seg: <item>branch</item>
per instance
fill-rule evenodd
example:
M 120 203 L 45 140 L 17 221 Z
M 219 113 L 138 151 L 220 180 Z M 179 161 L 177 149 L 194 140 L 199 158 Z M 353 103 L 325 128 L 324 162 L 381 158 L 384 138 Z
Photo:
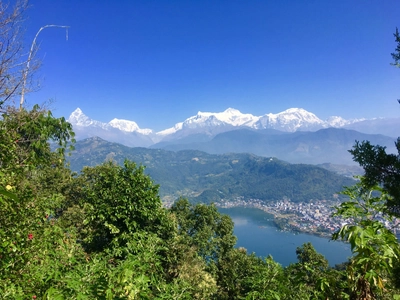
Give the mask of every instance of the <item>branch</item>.
M 31 46 L 28 58 L 26 65 L 26 67 L 23 73 L 23 77 L 22 81 L 23 81 L 21 93 L 20 105 L 20 109 L 21 111 L 24 101 L 24 96 L 25 92 L 26 82 L 30 67 L 30 63 L 32 59 L 33 51 L 34 53 L 34 48 L 36 44 L 36 40 L 39 35 L 41 31 L 47 28 L 54 27 L 61 28 L 65 28 L 66 30 L 66 39 L 68 42 L 68 28 L 71 26 L 57 25 L 46 25 L 42 27 L 41 27 L 37 33 L 36 34 L 31 45 Z

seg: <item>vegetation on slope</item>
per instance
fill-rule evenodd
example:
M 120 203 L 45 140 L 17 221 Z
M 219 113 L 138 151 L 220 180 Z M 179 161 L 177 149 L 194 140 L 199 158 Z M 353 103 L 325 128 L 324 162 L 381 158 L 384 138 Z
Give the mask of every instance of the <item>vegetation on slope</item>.
M 238 197 L 258 199 L 265 201 L 275 201 L 285 198 L 295 202 L 303 202 L 315 199 L 334 199 L 342 188 L 354 184 L 354 180 L 314 166 L 301 164 L 290 164 L 274 158 L 268 158 L 247 154 L 232 153 L 220 155 L 213 155 L 194 150 L 187 150 L 176 152 L 157 149 L 131 148 L 118 144 L 107 142 L 99 138 L 91 138 L 76 143 L 75 150 L 69 160 L 73 170 L 78 171 L 85 165 L 94 166 L 110 160 L 122 165 L 125 158 L 146 166 L 146 173 L 150 175 L 156 183 L 160 184 L 160 193 L 162 197 L 176 198 L 180 196 L 188 197 L 191 201 L 206 203 L 218 202 L 223 199 L 233 200 Z

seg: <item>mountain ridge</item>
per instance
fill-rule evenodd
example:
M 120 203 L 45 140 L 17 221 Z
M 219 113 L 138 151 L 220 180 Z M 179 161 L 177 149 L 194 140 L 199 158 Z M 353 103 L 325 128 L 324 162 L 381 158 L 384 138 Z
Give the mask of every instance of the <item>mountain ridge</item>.
M 251 114 L 242 113 L 238 110 L 233 108 L 229 108 L 222 112 L 203 112 L 199 111 L 196 115 L 188 118 L 182 122 L 178 122 L 172 127 L 156 132 L 151 129 L 141 129 L 136 122 L 128 120 L 114 118 L 110 122 L 105 123 L 91 119 L 78 107 L 67 120 L 74 125 L 81 126 L 89 126 L 93 125 L 103 128 L 111 127 L 120 129 L 122 131 L 131 132 L 136 131 L 147 135 L 151 134 L 168 135 L 184 128 L 203 127 L 209 125 L 220 125 L 223 123 L 233 126 L 243 126 L 256 129 L 264 129 L 268 128 L 277 129 L 276 126 L 281 130 L 291 132 L 310 127 L 310 124 L 322 126 L 321 128 L 342 126 L 366 120 L 364 119 L 356 119 L 346 120 L 337 116 L 331 116 L 325 121 L 319 119 L 316 115 L 301 108 L 290 108 L 282 112 L 276 114 L 270 113 L 259 116 L 255 116 Z M 288 124 L 292 126 L 283 126 Z
M 308 201 L 312 199 L 336 199 L 338 193 L 344 185 L 350 185 L 354 183 L 353 179 L 338 175 L 333 172 L 315 166 L 303 164 L 292 164 L 273 157 L 261 157 L 253 154 L 243 153 L 210 154 L 202 151 L 194 150 L 171 151 L 160 149 L 153 149 L 141 147 L 128 147 L 121 144 L 109 142 L 97 137 L 78 141 L 75 145 L 75 149 L 68 158 L 72 170 L 79 172 L 85 166 L 94 166 L 111 160 L 119 164 L 128 159 L 146 167 L 145 171 L 160 187 L 160 194 L 164 201 L 172 201 L 182 196 L 196 202 L 218 202 L 226 200 L 232 200 L 242 197 L 249 199 L 259 199 L 267 202 L 288 198 L 295 202 Z
M 203 112 L 199 111 L 197 114 L 177 123 L 172 127 L 157 132 L 148 128 L 140 128 L 136 122 L 128 120 L 114 118 L 108 123 L 97 121 L 92 119 L 83 113 L 82 109 L 78 108 L 69 116 L 68 120 L 74 127 L 77 139 L 87 138 L 93 136 L 99 136 L 110 141 L 122 143 L 127 146 L 139 146 L 147 147 L 162 142 L 176 140 L 195 135 L 203 135 L 206 139 L 210 139 L 218 134 L 225 132 L 242 128 L 246 128 L 254 130 L 261 130 L 272 129 L 286 132 L 309 131 L 314 131 L 325 128 L 344 128 L 347 126 L 355 126 L 363 122 L 369 124 L 367 120 L 363 119 L 356 119 L 346 120 L 338 116 L 331 116 L 325 121 L 320 119 L 316 115 L 301 108 L 291 108 L 276 114 L 270 113 L 258 116 L 241 112 L 234 108 L 229 108 L 222 112 Z M 370 131 L 372 128 L 365 124 L 360 127 Z M 372 119 L 376 124 L 376 119 Z
M 258 130 L 254 130 L 247 128 L 241 128 L 217 134 L 212 138 L 207 140 L 198 138 L 194 141 L 191 136 L 173 141 L 166 141 L 155 144 L 149 147 L 156 149 L 163 149 L 173 151 L 178 151 L 191 149 L 203 151 L 212 154 L 235 153 L 251 153 L 265 157 L 273 156 L 291 163 L 297 163 L 320 164 L 329 163 L 351 165 L 356 164 L 348 150 L 352 148 L 356 140 L 361 141 L 368 140 L 373 144 L 378 144 L 386 147 L 387 151 L 395 153 L 395 139 L 390 137 L 378 134 L 364 134 L 357 131 L 343 128 L 326 128 L 315 131 L 280 132 L 272 129 Z

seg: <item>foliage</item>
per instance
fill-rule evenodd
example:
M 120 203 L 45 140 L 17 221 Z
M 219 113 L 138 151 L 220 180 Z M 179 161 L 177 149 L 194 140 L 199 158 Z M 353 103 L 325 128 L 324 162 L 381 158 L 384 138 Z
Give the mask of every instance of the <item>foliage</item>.
M 11 169 L 14 171 L 22 172 L 34 169 L 41 165 L 47 165 L 54 155 L 50 148 L 49 140 L 55 142 L 58 146 L 57 152 L 60 156 L 57 163 L 64 163 L 64 157 L 65 151 L 68 146 L 67 143 L 71 138 L 72 143 L 74 135 L 72 130 L 72 126 L 63 118 L 54 118 L 50 112 L 40 108 L 37 104 L 32 110 L 28 111 L 24 109 L 20 111 L 10 107 L 2 115 L 2 119 L 0 123 L 0 133 L 1 137 L 0 144 L 0 164 L 3 171 L 7 172 Z
M 391 300 L 394 296 L 395 291 L 393 283 L 390 279 L 393 268 L 399 261 L 400 250 L 398 241 L 393 232 L 384 226 L 384 221 L 392 221 L 392 217 L 385 213 L 385 205 L 390 197 L 385 190 L 377 186 L 370 190 L 365 188 L 365 180 L 361 177 L 361 181 L 356 185 L 345 190 L 344 193 L 349 196 L 350 200 L 341 204 L 337 209 L 335 215 L 339 215 L 349 222 L 333 235 L 333 239 L 341 239 L 350 243 L 351 249 L 354 254 L 347 267 L 347 275 L 351 291 L 351 299 L 373 299 L 384 296 Z
M 357 142 L 350 152 L 353 156 L 355 161 L 359 163 L 361 167 L 363 167 L 365 172 L 363 182 L 367 188 L 372 188 L 378 184 L 382 184 L 383 187 L 391 197 L 386 197 L 386 206 L 390 209 L 392 213 L 400 216 L 400 187 L 398 183 L 400 179 L 400 162 L 399 158 L 400 152 L 400 140 L 399 138 L 395 144 L 399 155 L 386 153 L 385 147 L 377 145 L 373 146 L 367 141 Z
M 198 299 L 209 298 L 216 290 L 215 280 L 205 269 L 207 264 L 181 240 L 167 211 L 162 207 L 158 194 L 158 188 L 144 172 L 144 167 L 138 167 L 132 162 L 126 161 L 124 167 L 109 163 L 93 168 L 87 168 L 75 178 L 64 164 L 64 150 L 67 145 L 67 139 L 73 135 L 69 124 L 62 119 L 56 119 L 36 106 L 32 111 L 11 111 L 0 122 L 0 127 L 4 133 L 0 138 L 0 143 L 5 150 L 1 154 L 1 168 L 0 221 L 0 292 L 3 299 L 21 299 L 42 297 L 50 299 L 94 299 L 99 298 L 116 299 L 123 298 L 134 299 L 138 297 L 146 299 L 163 298 Z M 52 151 L 49 142 L 53 138 L 60 146 L 62 150 Z M 174 253 L 170 254 L 167 247 L 182 249 L 178 258 Z M 15 143 L 15 137 L 22 143 Z
M 296 252 L 297 258 L 300 264 L 314 264 L 318 269 L 323 270 L 324 270 L 328 268 L 328 262 L 323 255 L 317 252 L 316 251 L 310 242 L 306 243 L 301 247 L 297 247 Z
M 117 166 L 112 162 L 108 162 L 93 168 L 88 167 L 84 168 L 79 176 L 71 183 L 72 190 L 69 195 L 70 202 L 84 208 L 84 226 L 88 228 L 86 236 L 82 237 L 85 244 L 95 251 L 110 247 L 123 247 L 129 240 L 130 234 L 142 230 L 155 233 L 162 230 L 166 219 L 165 213 L 161 208 L 161 201 L 158 195 L 158 186 L 154 185 L 150 177 L 144 174 L 144 167 L 136 167 L 135 163 L 126 160 L 123 167 Z
M 82 253 L 80 246 L 76 244 L 72 235 L 65 236 L 65 232 L 59 227 L 54 217 L 64 197 L 61 193 L 62 187 L 69 179 L 69 170 L 64 167 L 65 158 L 64 154 L 68 139 L 73 135 L 70 125 L 63 118 L 55 119 L 50 113 L 35 106 L 31 111 L 8 109 L 0 121 L 0 166 L 0 185 L 3 191 L 0 196 L 0 236 L 1 240 L 0 247 L 0 288 L 5 298 L 17 298 L 22 295 L 44 292 L 59 275 L 60 270 L 66 271 L 71 266 L 70 260 L 79 260 Z M 55 152 L 51 151 L 49 140 L 55 141 L 61 147 Z
M 391 53 L 392 57 L 394 61 L 393 65 L 397 67 L 400 67 L 400 35 L 398 29 L 399 28 L 396 28 L 396 32 L 394 33 L 395 41 L 397 44 L 396 48 L 394 53 Z
M 323 255 L 317 252 L 314 248 L 311 243 L 304 243 L 301 247 L 297 247 L 296 251 L 298 262 L 289 266 L 285 271 L 287 276 L 306 296 L 301 296 L 305 299 L 343 299 L 345 294 L 346 286 L 344 279 L 345 278 L 344 273 L 329 267 L 328 262 Z
M 217 299 L 293 299 L 291 294 L 290 283 L 284 273 L 284 269 L 280 264 L 276 262 L 269 255 L 265 260 L 253 254 L 248 254 L 244 248 L 239 248 L 230 251 L 219 264 L 218 281 L 220 288 L 217 295 Z
M 233 223 L 229 216 L 220 214 L 214 205 L 208 205 L 200 204 L 194 205 L 189 203 L 188 199 L 180 199 L 171 207 L 171 211 L 176 219 L 179 230 L 179 234 L 186 236 L 190 246 L 194 246 L 197 250 L 198 254 L 202 258 L 213 267 L 236 243 L 236 238 L 233 234 Z

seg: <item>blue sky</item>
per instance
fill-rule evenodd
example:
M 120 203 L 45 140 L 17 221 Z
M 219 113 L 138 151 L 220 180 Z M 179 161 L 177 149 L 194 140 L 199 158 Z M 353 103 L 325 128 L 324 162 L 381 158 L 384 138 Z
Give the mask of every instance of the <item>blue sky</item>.
M 49 24 L 70 25 L 67 42 L 63 28 L 47 28 L 37 37 L 41 47 L 36 56 L 43 61 L 37 76 L 40 80 L 41 89 L 26 96 L 28 104 L 42 103 L 50 99 L 55 100 L 51 106 L 55 115 L 68 117 L 78 106 L 91 118 L 105 122 L 115 118 L 134 120 L 142 128 L 165 129 L 201 111 L 219 112 L 231 107 L 256 115 L 279 112 L 292 107 L 301 107 L 324 119 L 332 115 L 339 115 L 345 118 L 400 117 L 400 106 L 396 100 L 400 95 L 400 69 L 390 66 L 392 53 L 395 48 L 393 33 L 400 24 L 400 2 L 396 0 L 354 0 L 350 1 L 306 0 L 246 1 L 226 0 L 34 0 L 27 12 L 25 39 L 28 48 L 39 27 Z

